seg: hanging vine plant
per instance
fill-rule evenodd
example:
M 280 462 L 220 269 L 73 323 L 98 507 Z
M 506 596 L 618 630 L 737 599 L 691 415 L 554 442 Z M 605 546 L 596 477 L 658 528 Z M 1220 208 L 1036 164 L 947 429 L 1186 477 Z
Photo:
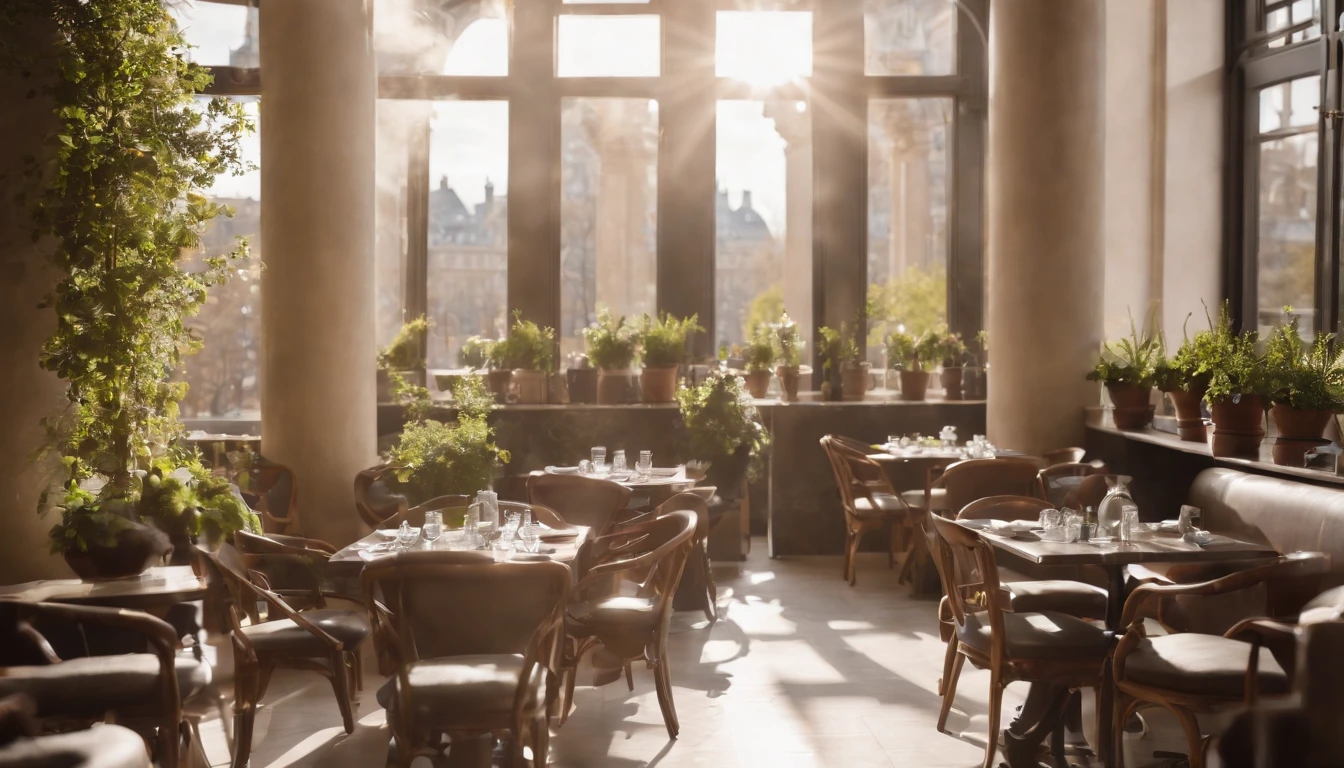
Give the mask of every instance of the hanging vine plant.
M 67 382 L 68 408 L 44 421 L 49 438 L 47 449 L 59 452 L 65 477 L 62 521 L 52 529 L 53 550 L 69 552 L 113 545 L 117 532 L 142 519 L 156 520 L 148 480 L 183 467 L 196 477 L 202 493 L 182 500 L 185 505 L 217 510 L 195 453 L 182 448 L 178 405 L 188 385 L 174 380 L 182 356 L 200 348 L 186 321 L 200 309 L 209 288 L 226 280 L 229 261 L 247 255 L 247 242 L 195 272 L 184 269 L 184 262 L 212 218 L 233 213 L 203 195 L 218 175 L 246 171 L 239 140 L 252 129 L 239 104 L 216 98 L 198 107 L 196 98 L 211 82 L 209 71 L 187 59 L 187 45 L 161 0 L 7 0 L 0 17 L 53 30 L 49 55 L 6 64 L 52 73 L 44 93 L 53 102 L 57 122 L 50 162 L 24 158 L 31 193 L 15 201 L 33 211 L 34 240 L 51 237 L 50 258 L 61 278 L 40 306 L 53 310 L 58 327 L 42 349 L 40 365 Z M 221 500 L 230 510 L 224 528 L 253 527 L 256 518 Z M 182 526 L 175 520 L 157 520 L 161 527 Z

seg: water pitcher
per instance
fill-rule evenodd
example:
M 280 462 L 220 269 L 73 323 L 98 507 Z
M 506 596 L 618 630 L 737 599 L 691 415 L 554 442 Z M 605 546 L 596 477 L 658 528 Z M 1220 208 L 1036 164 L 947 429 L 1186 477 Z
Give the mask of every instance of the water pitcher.
M 1094 536 L 1098 537 L 1109 538 L 1113 541 L 1119 541 L 1125 538 L 1123 526 L 1127 510 L 1134 510 L 1137 515 L 1137 507 L 1126 485 L 1133 480 L 1130 476 L 1108 476 L 1107 481 L 1110 487 L 1097 509 L 1097 528 Z

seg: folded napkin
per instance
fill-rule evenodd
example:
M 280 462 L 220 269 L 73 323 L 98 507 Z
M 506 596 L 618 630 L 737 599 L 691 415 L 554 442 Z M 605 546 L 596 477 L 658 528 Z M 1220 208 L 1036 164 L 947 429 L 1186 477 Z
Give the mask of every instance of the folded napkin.
M 552 466 L 547 466 L 545 469 L 546 472 L 552 474 L 560 474 L 567 475 L 578 474 L 578 467 Z
M 990 521 L 990 528 L 995 531 L 1024 532 L 1030 532 L 1040 527 L 1038 521 L 1024 520 L 1005 521 L 996 519 Z

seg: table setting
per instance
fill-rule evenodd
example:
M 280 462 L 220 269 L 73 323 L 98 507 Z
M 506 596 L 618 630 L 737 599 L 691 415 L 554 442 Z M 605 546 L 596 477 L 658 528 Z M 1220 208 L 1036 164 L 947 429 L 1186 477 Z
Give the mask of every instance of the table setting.
M 878 461 L 904 461 L 917 458 L 942 459 L 953 461 L 976 458 L 992 458 L 1002 455 L 1020 455 L 1015 452 L 1001 450 L 988 441 L 984 435 L 977 434 L 963 444 L 959 442 L 956 427 L 946 426 L 935 436 L 925 436 L 920 433 L 905 435 L 889 435 L 885 443 L 871 445 L 878 452 L 868 457 Z
M 609 461 L 606 447 L 596 446 L 590 450 L 590 459 L 581 461 L 577 466 L 546 466 L 545 471 L 550 474 L 573 475 L 608 480 L 632 488 L 663 486 L 680 486 L 691 487 L 696 480 L 687 476 L 685 464 L 672 467 L 654 467 L 652 451 L 641 450 L 634 466 L 630 467 L 624 450 L 617 450 L 612 453 Z

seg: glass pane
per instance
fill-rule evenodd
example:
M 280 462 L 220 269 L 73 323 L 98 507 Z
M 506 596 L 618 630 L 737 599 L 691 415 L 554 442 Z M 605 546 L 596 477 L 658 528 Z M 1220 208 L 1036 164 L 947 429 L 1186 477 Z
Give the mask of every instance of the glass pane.
M 752 11 L 719 11 L 717 15 L 717 31 L 715 55 L 716 73 L 719 77 L 733 78 L 761 86 L 779 85 L 812 75 L 812 14 L 808 12 Z
M 380 1 L 374 15 L 374 45 L 381 74 L 438 74 L 468 76 L 503 76 L 508 74 L 509 38 L 508 11 L 503 4 L 481 0 L 466 0 L 447 4 L 442 11 L 426 12 L 419 0 L 400 0 L 385 2 Z
M 1320 0 L 1296 0 L 1287 6 L 1277 7 L 1265 15 L 1265 32 L 1273 32 L 1310 20 L 1318 21 L 1321 15 Z M 1314 24 L 1304 30 L 1293 33 L 1287 38 L 1279 38 L 1269 43 L 1269 47 L 1279 47 L 1289 44 L 1317 38 L 1320 34 L 1320 24 Z
M 259 66 L 258 8 L 239 5 L 221 4 L 196 0 L 181 0 L 169 4 L 170 11 L 177 20 L 187 42 L 192 47 L 189 53 L 190 60 L 203 65 L 254 68 Z
M 206 194 L 213 200 L 233 207 L 234 216 L 213 219 L 202 236 L 202 249 L 186 257 L 185 268 L 203 265 L 203 259 L 220 256 L 236 249 L 239 236 L 249 239 L 250 258 L 232 261 L 229 282 L 211 289 L 199 314 L 187 321 L 194 334 L 203 340 L 202 350 L 183 359 L 183 371 L 190 388 L 181 406 L 183 418 L 227 418 L 259 419 L 260 311 L 261 307 L 260 282 L 263 269 L 260 236 L 260 171 L 254 169 L 240 176 L 220 176 Z M 242 158 L 256 167 L 260 161 L 260 138 L 256 132 L 242 140 Z M 254 99 L 245 101 L 245 109 L 255 126 L 259 124 L 259 103 Z
M 901 329 L 917 335 L 946 320 L 950 167 L 948 156 L 952 125 L 952 100 L 944 98 L 870 100 L 868 112 L 869 179 L 868 200 L 868 292 L 870 308 L 868 359 L 876 366 L 886 365 L 881 340 L 889 331 Z
M 562 0 L 563 4 L 612 4 L 616 3 L 623 4 L 646 4 L 651 0 Z
M 563 15 L 558 18 L 557 75 L 561 77 L 652 77 L 660 74 L 660 17 L 653 15 L 623 16 L 587 16 Z
M 1315 329 L 1315 267 L 1318 133 L 1310 132 L 1261 143 L 1259 163 L 1258 312 L 1260 333 L 1266 333 L 1281 320 L 1282 307 L 1291 306 L 1303 319 L 1302 328 L 1310 334 Z
M 584 350 L 581 331 L 595 320 L 598 306 L 609 307 L 615 315 L 633 316 L 656 311 L 656 269 L 658 102 L 631 98 L 567 98 L 562 101 L 561 124 L 561 350 L 563 355 Z
M 507 238 L 508 102 L 459 101 L 434 103 L 430 128 L 428 230 L 428 316 L 432 322 L 427 347 L 427 363 L 430 368 L 458 367 L 458 352 L 464 339 L 475 334 L 494 339 L 504 335 L 507 310 Z
M 949 0 L 864 0 L 865 74 L 879 76 L 902 75 L 941 75 L 955 73 L 956 50 L 957 4 Z
M 379 100 L 377 106 L 375 232 L 375 325 L 377 343 L 380 348 L 391 341 L 404 321 L 404 307 L 407 249 L 410 238 L 409 215 L 416 193 L 409 182 L 413 176 L 427 183 L 422 164 L 414 158 L 423 149 L 433 111 L 432 103 L 406 100 Z
M 1259 92 L 1259 130 L 1263 133 L 1286 128 L 1316 125 L 1319 119 L 1320 76 L 1318 75 L 1298 79 L 1263 89 Z
M 717 106 L 717 165 L 715 311 L 714 337 L 716 345 L 743 345 L 758 324 L 775 322 L 785 309 L 799 326 L 804 339 L 812 338 L 812 157 L 811 116 L 804 101 L 720 101 Z

